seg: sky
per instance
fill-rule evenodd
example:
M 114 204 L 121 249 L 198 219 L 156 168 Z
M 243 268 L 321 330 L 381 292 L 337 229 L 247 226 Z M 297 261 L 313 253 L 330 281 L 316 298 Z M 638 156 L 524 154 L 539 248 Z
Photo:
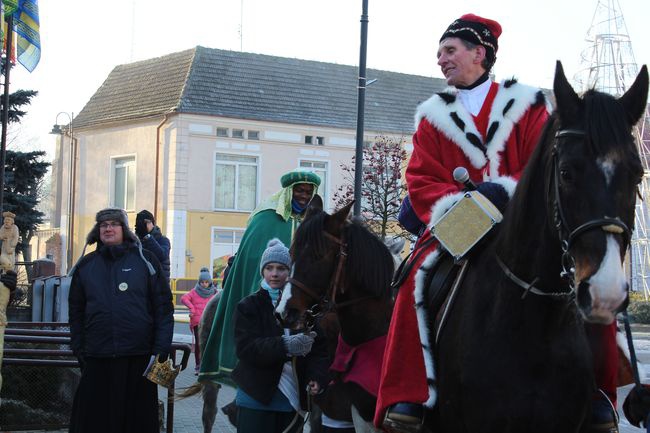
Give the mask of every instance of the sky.
M 53 158 L 55 137 L 49 133 L 55 123 L 67 124 L 71 116 L 79 112 L 115 66 L 200 46 L 352 65 L 359 64 L 361 0 L 195 0 L 188 2 L 165 0 L 40 0 L 41 60 L 34 72 L 29 73 L 19 64 L 12 70 L 10 90 L 25 89 L 37 90 L 39 94 L 28 108 L 28 113 L 21 125 L 10 128 L 8 147 L 18 150 L 44 150 Z M 581 54 L 589 45 L 585 40 L 598 4 L 612 2 L 618 5 L 623 15 L 636 61 L 639 65 L 650 63 L 650 0 L 455 0 L 444 2 L 429 0 L 368 0 L 368 30 L 367 67 L 438 78 L 442 78 L 435 56 L 440 35 L 453 20 L 466 13 L 477 14 L 499 21 L 503 28 L 495 71 L 497 81 L 514 76 L 524 83 L 551 88 L 556 59 L 561 60 L 569 78 L 587 65 L 580 62 Z

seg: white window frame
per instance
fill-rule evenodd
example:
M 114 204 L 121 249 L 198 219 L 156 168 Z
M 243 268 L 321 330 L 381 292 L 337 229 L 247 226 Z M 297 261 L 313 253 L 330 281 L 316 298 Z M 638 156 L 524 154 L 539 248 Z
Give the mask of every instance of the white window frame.
M 298 158 L 298 162 L 297 166 L 301 169 L 306 169 L 310 171 L 314 171 L 312 167 L 303 167 L 302 164 L 304 162 L 317 163 L 325 163 L 326 167 L 325 169 L 326 175 L 325 182 L 322 182 L 318 189 L 319 193 L 323 199 L 323 206 L 325 210 L 330 210 L 330 200 L 331 198 L 329 193 L 330 191 L 329 186 L 331 174 L 331 161 L 326 159 L 310 158 L 303 158 Z M 325 191 L 325 194 L 322 192 Z
M 234 227 L 216 226 L 212 226 L 210 233 L 210 262 L 209 267 L 211 274 L 214 272 L 214 261 L 216 253 L 216 247 L 218 244 L 214 242 L 215 232 L 218 230 L 224 230 L 236 232 L 241 232 L 242 237 L 245 231 L 246 227 Z M 233 236 L 233 243 L 229 245 L 235 245 Z M 238 248 L 240 244 L 237 244 L 237 250 Z
M 132 163 L 133 171 L 134 180 L 133 203 L 133 209 L 125 207 L 124 211 L 135 211 L 137 206 L 137 154 L 127 154 L 123 155 L 110 156 L 110 166 L 109 171 L 110 175 L 109 190 L 109 206 L 116 207 L 115 187 L 117 163 L 121 160 L 132 159 Z M 125 206 L 128 202 L 128 198 L 125 196 Z
M 212 170 L 213 174 L 212 183 L 212 207 L 214 211 L 227 212 L 251 212 L 259 203 L 261 183 L 262 165 L 262 159 L 261 155 L 256 153 L 224 151 L 215 151 L 213 154 Z M 243 210 L 236 207 L 234 209 L 224 208 L 218 208 L 216 205 L 216 172 L 217 156 L 219 155 L 242 156 L 254 157 L 258 160 L 256 164 L 251 163 L 228 161 L 224 161 L 222 162 L 249 165 L 256 165 L 257 169 L 255 199 L 253 209 L 247 210 Z M 236 180 L 235 189 L 235 206 L 237 206 L 238 192 L 237 184 L 238 180 L 238 169 L 237 167 L 235 176 Z
M 219 137 L 223 138 L 224 137 L 229 137 L 230 135 L 230 128 L 224 127 L 217 127 L 216 130 L 216 136 Z M 225 135 L 220 134 L 221 131 L 225 131 Z

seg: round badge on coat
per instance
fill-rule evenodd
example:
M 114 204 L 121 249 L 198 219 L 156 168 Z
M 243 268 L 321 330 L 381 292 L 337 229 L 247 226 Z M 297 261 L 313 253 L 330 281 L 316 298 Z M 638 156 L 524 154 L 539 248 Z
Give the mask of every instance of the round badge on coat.
M 120 291 L 126 291 L 128 288 L 128 284 L 125 282 L 121 282 L 118 287 Z

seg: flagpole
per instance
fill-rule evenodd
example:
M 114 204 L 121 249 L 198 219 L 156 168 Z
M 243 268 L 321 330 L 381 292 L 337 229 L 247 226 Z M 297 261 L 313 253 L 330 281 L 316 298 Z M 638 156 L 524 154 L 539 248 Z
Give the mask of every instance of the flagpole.
M 13 41 L 13 15 L 9 15 L 6 19 L 7 24 L 6 47 L 7 45 L 5 64 L 5 71 L 4 94 L 2 116 L 2 131 L 0 143 L 0 212 L 2 212 L 3 206 L 5 172 L 6 148 L 7 134 L 9 114 L 9 90 L 11 63 L 11 56 Z

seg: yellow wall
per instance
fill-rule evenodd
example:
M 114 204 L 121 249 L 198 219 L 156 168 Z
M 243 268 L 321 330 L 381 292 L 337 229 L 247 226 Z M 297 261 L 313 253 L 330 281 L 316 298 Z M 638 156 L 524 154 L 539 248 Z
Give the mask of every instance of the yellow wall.
M 198 276 L 200 268 L 205 266 L 211 268 L 210 257 L 212 241 L 211 237 L 212 227 L 218 226 L 221 227 L 245 228 L 249 214 L 245 213 L 208 212 L 190 211 L 187 215 L 187 244 L 186 249 L 192 251 L 192 258 L 186 256 L 186 268 L 185 277 L 189 278 L 193 278 Z

